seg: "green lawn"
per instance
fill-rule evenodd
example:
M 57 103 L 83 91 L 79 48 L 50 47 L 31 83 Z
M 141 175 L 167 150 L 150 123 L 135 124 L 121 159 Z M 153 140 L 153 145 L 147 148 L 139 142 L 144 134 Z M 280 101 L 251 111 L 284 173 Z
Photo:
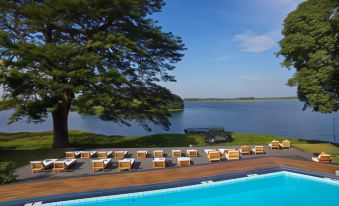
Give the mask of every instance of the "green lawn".
M 162 134 L 143 136 L 139 137 L 135 136 L 109 136 L 96 134 L 80 131 L 70 131 L 69 133 L 71 148 L 68 149 L 79 148 L 101 148 L 133 147 L 137 148 L 146 147 L 173 147 L 188 146 L 191 144 L 195 146 L 206 146 L 204 139 L 204 135 L 198 134 Z M 33 133 L 0 133 L 0 161 L 7 160 L 13 160 L 19 166 L 27 163 L 31 160 L 36 160 L 48 158 L 59 158 L 63 156 L 65 149 L 52 149 L 52 132 L 35 132 Z M 232 142 L 217 144 L 221 146 L 226 145 L 262 144 L 267 144 L 274 139 L 279 140 L 284 140 L 284 137 L 278 137 L 270 135 L 255 134 L 231 133 Z M 290 139 L 293 145 L 308 152 L 317 152 L 319 148 L 315 145 L 330 145 L 332 144 L 293 139 Z M 335 155 L 339 154 L 339 150 L 338 146 L 331 145 L 333 146 L 321 147 L 319 151 L 325 151 Z M 308 150 L 304 149 L 309 145 Z M 338 163 L 339 159 L 336 158 Z

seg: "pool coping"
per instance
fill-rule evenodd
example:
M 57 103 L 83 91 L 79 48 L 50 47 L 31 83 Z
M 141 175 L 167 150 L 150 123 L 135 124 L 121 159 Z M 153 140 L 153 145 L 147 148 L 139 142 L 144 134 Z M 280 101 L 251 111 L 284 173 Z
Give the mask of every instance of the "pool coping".
M 0 203 L 4 206 L 10 206 L 23 205 L 29 203 L 40 202 L 47 203 L 79 199 L 98 197 L 106 196 L 117 195 L 155 190 L 167 189 L 172 188 L 188 186 L 201 184 L 202 182 L 209 181 L 217 182 L 222 181 L 240 178 L 247 177 L 254 174 L 259 175 L 267 174 L 277 172 L 290 172 L 305 175 L 321 178 L 333 179 L 334 180 L 339 181 L 339 176 L 306 170 L 283 166 L 278 166 L 274 167 L 261 169 L 249 170 L 247 171 L 228 174 L 224 174 L 213 176 L 183 180 L 178 181 L 136 186 L 100 190 L 96 190 L 84 192 L 71 193 L 67 194 L 53 195 L 44 196 L 40 197 L 28 198 L 7 202 Z

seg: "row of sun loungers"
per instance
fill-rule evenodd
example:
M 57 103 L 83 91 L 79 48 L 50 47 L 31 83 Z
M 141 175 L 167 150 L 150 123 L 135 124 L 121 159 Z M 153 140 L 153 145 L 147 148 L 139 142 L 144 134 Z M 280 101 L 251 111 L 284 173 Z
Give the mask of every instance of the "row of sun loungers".
M 33 173 L 38 172 L 44 172 L 45 170 L 50 168 L 53 167 L 52 169 L 54 172 L 61 171 L 65 171 L 69 168 L 76 163 L 76 159 L 56 160 L 58 159 L 47 159 L 43 161 L 32 161 L 30 162 L 32 171 Z
M 128 151 L 73 151 L 69 152 L 66 152 L 66 160 L 49 159 L 42 161 L 31 161 L 31 168 L 33 173 L 38 172 L 42 172 L 52 167 L 53 172 L 66 171 L 77 162 L 76 158 L 91 158 L 96 157 L 101 159 L 92 160 L 92 168 L 93 172 L 100 170 L 105 171 L 112 162 L 112 157 L 118 158 L 117 166 L 119 171 L 127 170 L 130 171 L 135 162 L 135 158 L 126 158 Z M 241 155 L 249 155 L 252 153 L 256 155 L 265 153 L 264 146 L 255 146 L 252 148 L 246 144 L 239 149 L 203 149 L 207 156 L 208 162 L 213 162 L 215 161 L 220 162 L 223 154 L 227 160 L 236 160 L 240 159 Z M 172 157 L 177 158 L 178 166 L 191 166 L 191 157 L 199 157 L 198 150 L 194 149 L 186 149 L 186 157 L 182 157 L 182 151 L 178 149 L 171 151 Z M 164 150 L 154 150 L 153 155 L 154 159 L 152 161 L 153 168 L 166 168 L 166 160 Z M 289 149 L 291 146 L 290 141 L 286 140 L 281 142 L 274 140 L 268 145 L 272 149 Z M 325 153 L 321 153 L 318 157 L 313 157 L 312 160 L 316 162 L 326 162 L 330 163 L 332 159 L 331 156 Z M 148 150 L 140 150 L 136 152 L 136 158 L 148 158 Z

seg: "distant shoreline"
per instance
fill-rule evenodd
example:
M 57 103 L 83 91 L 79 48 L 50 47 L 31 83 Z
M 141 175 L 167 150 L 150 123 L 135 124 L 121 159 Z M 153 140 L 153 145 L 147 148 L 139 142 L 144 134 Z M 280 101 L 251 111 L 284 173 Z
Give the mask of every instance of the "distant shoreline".
M 184 101 L 191 102 L 240 102 L 257 101 L 270 101 L 287 100 L 298 100 L 298 98 L 296 97 L 280 97 L 264 98 L 246 97 L 242 98 L 185 98 Z

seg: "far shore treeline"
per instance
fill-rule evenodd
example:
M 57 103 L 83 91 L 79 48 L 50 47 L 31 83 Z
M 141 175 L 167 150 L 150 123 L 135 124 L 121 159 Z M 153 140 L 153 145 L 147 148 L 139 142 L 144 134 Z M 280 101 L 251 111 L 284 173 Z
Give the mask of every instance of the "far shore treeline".
M 265 97 L 261 98 L 251 97 L 241 97 L 237 98 L 185 98 L 184 101 L 188 101 L 192 102 L 196 101 L 211 102 L 215 102 L 232 101 L 263 101 L 280 100 L 297 100 L 297 97 Z

